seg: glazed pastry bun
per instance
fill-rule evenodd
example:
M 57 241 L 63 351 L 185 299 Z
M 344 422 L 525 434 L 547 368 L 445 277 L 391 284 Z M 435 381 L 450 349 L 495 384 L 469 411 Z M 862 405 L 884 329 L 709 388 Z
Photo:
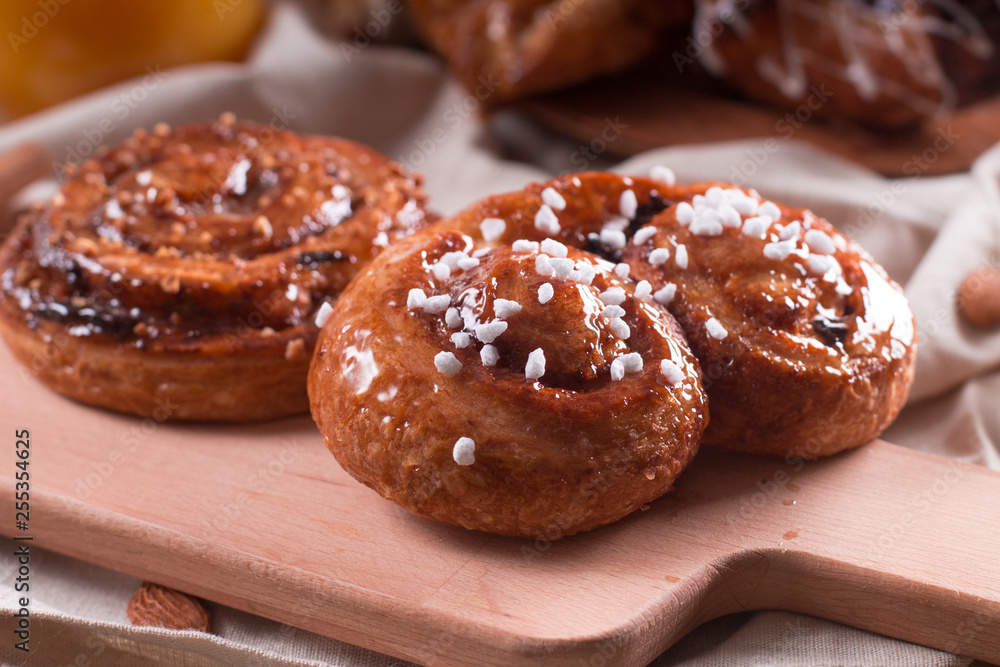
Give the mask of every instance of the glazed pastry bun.
M 365 146 L 339 139 L 299 135 L 233 119 L 229 113 L 217 122 L 138 132 L 118 147 L 99 149 L 94 158 L 71 170 L 55 198 L 24 216 L 0 250 L 0 334 L 27 370 L 57 391 L 85 403 L 144 416 L 196 420 L 258 420 L 307 411 L 306 373 L 318 330 L 313 320 L 320 304 L 335 300 L 354 275 L 374 256 L 398 238 L 424 226 L 428 220 L 419 179 Z
M 381 253 L 348 287 L 326 316 L 309 375 L 311 410 L 331 452 L 351 475 L 411 512 L 443 522 L 498 534 L 553 539 L 615 521 L 666 492 L 695 453 L 709 415 L 696 361 L 670 313 L 654 300 L 650 284 L 631 275 L 628 268 L 582 248 L 612 222 L 623 236 L 629 222 L 619 215 L 619 202 L 630 181 L 610 174 L 587 174 L 484 199 L 450 219 L 403 240 Z
M 788 208 L 761 198 L 756 192 L 725 184 L 709 183 L 663 190 L 672 203 L 646 225 L 637 228 L 621 254 L 637 278 L 650 281 L 656 298 L 676 317 L 702 367 L 713 417 L 703 439 L 706 446 L 785 458 L 815 458 L 864 444 L 886 429 L 903 407 L 913 378 L 916 349 L 915 320 L 902 290 L 859 245 L 808 210 Z

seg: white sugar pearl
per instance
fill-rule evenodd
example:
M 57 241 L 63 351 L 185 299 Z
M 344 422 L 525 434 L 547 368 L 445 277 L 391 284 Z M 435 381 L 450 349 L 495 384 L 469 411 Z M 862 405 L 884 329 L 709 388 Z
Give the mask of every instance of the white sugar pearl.
M 615 275 L 622 279 L 625 279 L 629 276 L 631 269 L 628 263 L 619 263 L 615 265 L 614 271 Z
M 612 250 L 619 250 L 624 248 L 627 243 L 627 238 L 624 232 L 619 230 L 606 228 L 601 230 L 599 238 L 601 243 Z
M 455 347 L 459 349 L 463 349 L 467 347 L 471 344 L 471 336 L 469 333 L 461 332 L 457 332 L 452 334 L 450 338 Z
M 530 353 L 525 368 L 525 377 L 528 379 L 537 379 L 544 375 L 545 369 L 545 357 L 542 349 L 538 348 Z
M 772 221 L 766 217 L 756 216 L 745 219 L 742 229 L 742 234 L 751 237 L 763 239 L 766 235 L 768 229 Z
M 465 437 L 460 437 L 453 448 L 453 459 L 458 465 L 465 466 L 472 465 L 475 461 L 475 443 L 471 438 Z
M 568 253 L 568 249 L 566 245 L 554 239 L 549 238 L 543 240 L 540 245 L 540 251 L 553 257 L 560 258 L 565 258 Z
M 477 338 L 484 343 L 491 343 L 505 331 L 508 327 L 508 323 L 503 321 L 494 321 L 480 324 L 475 327 L 475 333 Z
M 652 287 L 650 283 L 645 280 L 641 280 L 636 286 L 634 293 L 634 297 L 640 299 L 647 297 L 652 293 Z
M 492 367 L 499 361 L 499 353 L 496 347 L 487 343 L 480 351 L 481 360 L 484 366 Z
M 797 239 L 801 233 L 801 223 L 798 221 L 793 221 L 781 229 L 779 233 L 779 239 L 783 241 Z
M 566 202 L 564 197 L 554 189 L 551 187 L 547 187 L 542 192 L 541 196 L 544 203 L 555 210 L 562 210 L 566 208 Z
M 804 238 L 805 242 L 812 251 L 823 254 L 829 255 L 835 252 L 836 248 L 835 244 L 829 235 L 819 230 L 811 229 L 805 232 Z
M 328 302 L 324 302 L 317 311 L 315 317 L 315 323 L 318 328 L 322 328 L 329 318 L 333 311 L 332 307 Z
M 462 364 L 452 352 L 439 352 L 434 358 L 434 363 L 438 371 L 448 376 L 452 376 L 458 373 L 462 369 Z
M 435 314 L 445 312 L 450 305 L 452 299 L 447 295 L 437 295 L 429 297 L 424 301 L 423 308 L 425 312 Z
M 759 202 L 754 198 L 746 195 L 741 192 L 729 199 L 728 203 L 734 207 L 741 215 L 750 216 L 757 214 L 759 207 Z
M 430 266 L 430 271 L 438 281 L 443 281 L 449 278 L 451 271 L 449 266 L 440 262 L 438 262 Z
M 568 278 L 570 273 L 574 269 L 575 265 L 574 260 L 567 258 L 550 258 L 550 264 L 553 269 L 554 274 L 557 278 L 564 279 Z
M 623 231 L 629 228 L 629 219 L 619 215 L 613 215 L 603 223 L 602 229 L 607 229 Z
M 727 337 L 728 332 L 716 318 L 712 317 L 707 320 L 705 324 L 706 330 L 710 336 L 716 339 L 721 340 Z
M 543 283 L 538 290 L 538 297 L 539 303 L 544 304 L 548 303 L 553 297 L 554 291 L 553 286 L 549 283 Z
M 675 296 L 677 287 L 675 283 L 668 283 L 663 287 L 654 293 L 653 296 L 654 301 L 662 305 L 667 305 L 672 302 Z
M 536 258 L 535 266 L 537 274 L 544 276 L 554 276 L 555 270 L 551 262 L 551 258 L 547 255 L 543 254 L 539 254 Z
M 411 309 L 419 308 L 423 308 L 427 298 L 423 290 L 418 288 L 409 289 L 407 300 L 407 307 Z
M 451 328 L 458 328 L 463 326 L 464 322 L 457 308 L 452 307 L 447 309 L 445 316 L 446 324 Z
M 502 320 L 521 311 L 522 307 L 518 302 L 500 298 L 494 300 L 494 310 L 496 317 Z
M 677 246 L 675 253 L 675 261 L 678 268 L 685 269 L 688 267 L 688 253 L 685 245 L 681 244 Z
M 781 219 L 782 215 L 779 207 L 774 202 L 766 201 L 759 205 L 758 212 L 759 215 L 767 216 L 776 221 Z
M 697 212 L 690 226 L 691 233 L 702 236 L 718 236 L 722 234 L 723 226 L 719 218 L 719 214 L 713 210 L 706 210 Z
M 502 236 L 506 230 L 506 223 L 502 218 L 485 218 L 480 224 L 480 230 L 484 240 L 490 242 L 496 240 Z
M 611 318 L 609 321 L 609 327 L 614 335 L 621 339 L 626 340 L 630 337 L 630 329 L 627 323 L 623 320 L 619 318 Z
M 620 381 L 624 376 L 625 372 L 624 365 L 620 358 L 616 358 L 611 362 L 610 369 L 611 377 L 612 381 Z
M 656 266 L 662 265 L 664 263 L 669 259 L 670 255 L 669 249 L 665 248 L 656 248 L 649 253 L 648 260 L 651 265 Z
M 633 237 L 633 242 L 637 245 L 641 245 L 653 237 L 657 231 L 655 227 L 647 226 L 638 230 Z
M 660 369 L 669 384 L 674 385 L 683 381 L 685 377 L 684 373 L 676 363 L 668 359 L 662 359 L 660 365 Z
M 808 258 L 808 264 L 811 271 L 816 274 L 823 275 L 835 269 L 838 263 L 836 259 L 828 255 L 816 254 L 811 254 Z
M 691 204 L 687 202 L 681 202 L 676 207 L 676 218 L 679 223 L 683 225 L 689 224 L 693 221 L 695 212 Z
M 625 372 L 632 373 L 641 371 L 643 367 L 643 361 L 641 355 L 637 352 L 632 352 L 620 356 L 619 358 L 622 362 Z
M 596 275 L 596 269 L 593 264 L 584 260 L 579 260 L 576 264 L 576 280 L 583 284 L 590 285 L 595 277 Z
M 777 260 L 781 260 L 785 258 L 795 250 L 797 243 L 793 240 L 775 242 L 766 244 L 763 250 L 764 256 L 770 259 Z
M 728 204 L 723 204 L 718 209 L 719 220 L 724 227 L 728 227 L 739 228 L 742 223 L 742 219 L 738 211 L 732 206 Z
M 612 287 L 599 294 L 599 297 L 602 302 L 607 305 L 621 305 L 626 299 L 626 293 L 621 287 Z
M 446 253 L 439 259 L 439 263 L 445 264 L 452 270 L 457 269 L 459 260 L 468 257 L 467 253 L 460 251 L 451 251 Z
M 534 253 L 539 251 L 539 244 L 538 242 L 522 239 L 514 241 L 511 247 L 514 252 L 523 252 Z
M 557 217 L 551 207 L 544 203 L 539 209 L 534 218 L 534 224 L 535 228 L 547 234 L 554 235 L 558 233 L 561 228 Z
M 603 308 L 600 314 L 604 317 L 608 318 L 612 318 L 621 317 L 625 314 L 625 310 L 619 306 L 615 305 L 608 305 Z
M 622 192 L 619 201 L 619 211 L 621 215 L 628 219 L 632 219 L 636 216 L 638 205 L 637 197 L 634 191 L 629 189 Z

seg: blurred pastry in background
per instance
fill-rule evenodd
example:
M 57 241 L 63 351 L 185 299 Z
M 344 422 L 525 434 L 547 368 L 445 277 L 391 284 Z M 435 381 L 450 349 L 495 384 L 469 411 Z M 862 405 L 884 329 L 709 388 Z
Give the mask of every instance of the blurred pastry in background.
M 491 105 L 565 87 L 602 75 L 619 72 L 641 61 L 654 64 L 650 77 L 664 79 L 662 85 L 703 87 L 706 74 L 728 85 L 728 94 L 792 109 L 807 103 L 815 114 L 871 127 L 905 129 L 1000 91 L 1000 7 L 992 0 L 689 0 L 658 3 L 637 1 L 565 0 L 550 3 L 539 0 L 413 0 L 409 6 L 415 23 L 430 45 L 447 59 L 456 77 L 478 97 L 485 88 Z
M 100 0 L 96 2 L 74 2 L 67 0 L 5 0 L 0 6 L 0 34 L 5 36 L 7 53 L 0 60 L 0 111 L 11 117 L 22 116 L 108 84 L 138 75 L 157 74 L 168 68 L 189 63 L 213 60 L 238 60 L 244 56 L 264 17 L 265 10 L 263 0 L 176 0 L 172 2 L 131 2 L 123 0 Z
M 683 27 L 690 23 L 694 9 L 690 2 L 649 2 L 637 0 L 413 0 L 408 5 L 417 28 L 432 47 L 446 58 L 454 75 L 483 101 L 494 104 L 561 87 L 624 68 L 646 57 L 658 46 L 661 34 L 671 28 Z
M 712 74 L 721 77 L 749 98 L 790 107 L 808 103 L 811 97 L 824 100 L 814 111 L 821 116 L 843 118 L 865 125 L 900 129 L 992 94 L 1000 88 L 1000 10 L 993 0 L 867 1 L 857 0 L 742 0 L 738 5 L 730 0 L 699 0 L 691 37 L 701 62 Z

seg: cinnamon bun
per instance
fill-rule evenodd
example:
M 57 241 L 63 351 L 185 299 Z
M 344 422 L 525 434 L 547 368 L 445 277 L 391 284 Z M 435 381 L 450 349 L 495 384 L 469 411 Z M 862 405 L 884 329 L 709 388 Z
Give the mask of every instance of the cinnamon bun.
M 590 174 L 486 198 L 452 217 L 390 247 L 356 278 L 333 307 L 319 338 L 308 381 L 312 414 L 337 460 L 354 477 L 417 515 L 492 533 L 553 539 L 612 522 L 664 493 L 695 453 L 709 414 L 697 364 L 672 316 L 654 300 L 649 283 L 634 279 L 624 266 L 581 248 L 611 222 L 619 232 L 628 227 L 617 211 L 628 180 L 608 174 Z
M 272 418 L 307 411 L 306 373 L 318 330 L 313 320 L 321 304 L 335 299 L 355 274 L 391 242 L 423 226 L 429 220 L 419 178 L 366 147 L 341 139 L 295 134 L 226 117 L 217 122 L 139 132 L 117 147 L 99 149 L 94 158 L 67 170 L 67 178 L 53 199 L 24 216 L 0 250 L 0 333 L 25 367 L 50 387 L 78 401 L 138 415 L 195 420 L 247 420 Z

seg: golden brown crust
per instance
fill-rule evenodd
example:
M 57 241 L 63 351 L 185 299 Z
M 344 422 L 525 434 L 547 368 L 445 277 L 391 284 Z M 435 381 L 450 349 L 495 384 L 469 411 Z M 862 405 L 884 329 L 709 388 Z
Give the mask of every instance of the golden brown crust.
M 487 198 L 442 223 L 398 243 L 378 257 L 345 291 L 320 335 L 308 380 L 312 412 L 329 448 L 348 472 L 380 493 L 421 516 L 495 533 L 553 539 L 614 521 L 664 493 L 695 453 L 708 416 L 697 364 L 673 319 L 628 277 L 615 273 L 615 265 L 585 250 L 552 248 L 553 258 L 570 262 L 555 272 L 535 249 L 512 245 L 515 240 L 540 241 L 552 236 L 572 245 L 585 244 L 588 230 L 599 230 L 610 217 L 629 182 L 611 174 L 586 174 L 560 190 L 567 206 L 558 215 L 575 221 L 553 234 L 536 229 L 534 219 L 542 204 L 543 183 L 519 192 Z M 462 437 L 474 441 L 474 461 L 462 463 L 454 448 Z M 478 325 L 504 321 L 508 328 L 494 338 Z M 493 367 L 484 364 L 482 352 L 487 343 L 495 347 L 498 359 Z M 660 365 L 664 358 L 677 366 L 674 380 L 664 375 Z M 505 314 L 499 298 L 518 303 L 521 310 Z M 636 353 L 642 361 L 641 370 L 625 363 L 624 355 Z M 418 289 L 427 297 L 443 296 L 444 304 L 422 303 Z M 537 349 L 545 355 L 544 373 L 536 375 Z M 502 219 L 504 230 L 495 239 L 488 229 Z M 546 283 L 553 287 L 551 300 L 538 299 Z M 603 308 L 620 299 L 621 314 Z
M 681 325 L 702 367 L 713 418 L 703 440 L 707 446 L 779 457 L 816 458 L 869 442 L 894 420 L 904 403 L 913 378 L 916 347 L 914 317 L 901 290 L 862 248 L 809 211 L 764 202 L 757 193 L 722 184 L 707 183 L 669 190 L 673 205 L 655 217 L 650 226 L 655 232 L 638 245 L 633 238 L 623 255 L 637 277 L 649 280 L 657 291 L 670 282 L 677 287 L 668 307 Z M 651 252 L 666 248 L 667 261 L 650 263 Z M 678 247 L 683 246 L 686 262 L 678 262 Z
M 202 420 L 264 419 L 306 411 L 305 375 L 317 333 L 313 318 L 321 303 L 335 298 L 357 271 L 390 242 L 424 225 L 427 216 L 419 180 L 368 148 L 340 139 L 303 136 L 226 118 L 219 122 L 140 132 L 118 147 L 103 150 L 71 173 L 53 200 L 24 217 L 0 251 L 0 332 L 29 371 L 61 393 L 87 403 L 146 416 L 162 415 L 166 404 L 171 418 Z
M 416 24 L 430 44 L 447 59 L 456 77 L 485 104 L 490 105 L 536 92 L 562 87 L 602 74 L 616 71 L 640 60 L 654 49 L 665 29 L 687 25 L 694 11 L 691 2 L 646 2 L 642 0 L 412 0 L 408 5 Z

